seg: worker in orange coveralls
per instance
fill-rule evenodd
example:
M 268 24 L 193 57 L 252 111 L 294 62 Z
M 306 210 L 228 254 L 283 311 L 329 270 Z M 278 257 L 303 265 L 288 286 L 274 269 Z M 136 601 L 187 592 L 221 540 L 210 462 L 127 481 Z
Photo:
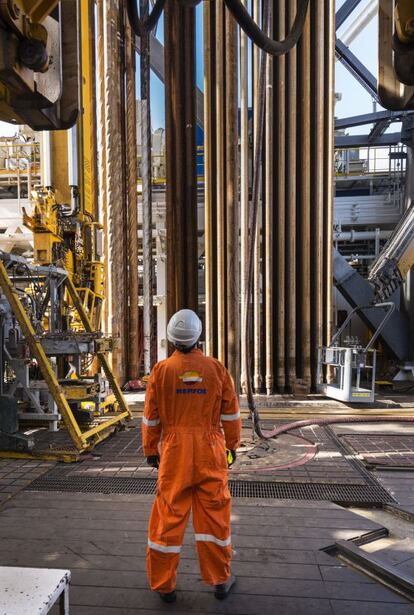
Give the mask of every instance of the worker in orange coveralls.
M 185 530 L 191 509 L 202 578 L 206 583 L 215 586 L 215 598 L 226 598 L 235 581 L 230 566 L 232 552 L 230 528 L 231 498 L 228 487 L 228 448 L 234 461 L 240 440 L 241 423 L 238 403 L 233 383 L 228 371 L 218 360 L 205 356 L 197 346 L 202 328 L 201 321 L 193 311 L 184 308 L 171 317 L 167 329 L 168 340 L 174 344 L 176 351 L 168 358 L 155 365 L 148 381 L 142 427 L 144 453 L 149 465 L 159 469 L 157 491 L 149 523 L 149 534 L 147 554 L 147 571 L 151 589 L 159 593 L 162 600 L 167 603 L 176 601 L 176 573 Z

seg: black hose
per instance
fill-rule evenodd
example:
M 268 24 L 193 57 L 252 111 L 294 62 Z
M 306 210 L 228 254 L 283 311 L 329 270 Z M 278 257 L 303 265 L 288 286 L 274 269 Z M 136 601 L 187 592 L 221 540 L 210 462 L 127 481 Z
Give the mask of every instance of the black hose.
M 127 0 L 126 4 L 129 21 L 132 28 L 136 36 L 140 37 L 144 34 L 150 32 L 156 25 L 165 6 L 166 0 L 157 0 L 148 18 L 143 21 L 140 18 L 138 12 L 137 0 Z
M 253 392 L 251 359 L 249 350 L 250 344 L 252 319 L 250 311 L 254 269 L 253 265 L 259 201 L 261 186 L 261 154 L 263 147 L 265 108 L 265 86 L 267 57 L 263 52 L 261 55 L 258 90 L 259 109 L 258 118 L 258 123 L 254 148 L 253 186 L 252 195 L 252 204 L 249 213 L 249 237 L 245 303 L 244 308 L 244 329 L 246 353 L 244 357 L 245 383 L 247 401 L 254 430 L 261 439 L 268 439 L 261 429 L 259 414 L 255 405 Z M 263 26 L 266 31 L 270 20 L 270 1 L 263 14 Z
M 279 56 L 286 53 L 296 45 L 302 33 L 310 0 L 298 0 L 298 5 L 296 17 L 288 36 L 282 41 L 275 41 L 265 34 L 266 28 L 263 31 L 250 16 L 248 12 L 240 0 L 224 0 L 227 7 L 233 15 L 239 25 L 253 42 L 264 51 L 275 56 Z

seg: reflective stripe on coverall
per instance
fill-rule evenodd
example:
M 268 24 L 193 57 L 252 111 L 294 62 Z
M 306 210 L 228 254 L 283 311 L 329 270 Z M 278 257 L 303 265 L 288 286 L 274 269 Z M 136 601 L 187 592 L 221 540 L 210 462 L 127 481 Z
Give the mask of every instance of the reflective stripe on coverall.
M 177 567 L 184 534 L 191 508 L 201 572 L 204 582 L 214 585 L 224 583 L 230 575 L 231 548 L 230 525 L 231 499 L 227 482 L 228 469 L 225 448 L 235 449 L 239 446 L 241 425 L 239 408 L 232 380 L 226 368 L 217 360 L 206 356 L 196 348 L 186 354 L 175 351 L 171 357 L 155 365 L 148 382 L 142 426 L 144 456 L 160 454 L 160 466 L 158 475 L 157 494 L 150 517 L 147 556 L 147 569 L 151 590 L 167 593 L 175 589 Z

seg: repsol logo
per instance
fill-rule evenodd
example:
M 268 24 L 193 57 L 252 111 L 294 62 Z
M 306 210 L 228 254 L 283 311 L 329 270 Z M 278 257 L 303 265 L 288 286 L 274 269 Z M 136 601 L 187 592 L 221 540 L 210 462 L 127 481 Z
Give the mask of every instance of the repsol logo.
M 207 389 L 203 388 L 177 388 L 176 391 L 177 394 L 185 394 L 206 395 L 207 393 Z

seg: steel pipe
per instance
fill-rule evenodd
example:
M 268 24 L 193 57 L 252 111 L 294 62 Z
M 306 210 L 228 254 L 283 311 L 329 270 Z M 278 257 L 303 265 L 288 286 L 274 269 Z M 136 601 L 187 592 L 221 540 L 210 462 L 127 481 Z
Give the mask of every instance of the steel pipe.
M 97 53 L 97 61 L 98 99 L 97 116 L 98 141 L 100 145 L 98 152 L 98 195 L 99 215 L 103 228 L 103 241 L 104 247 L 103 251 L 104 275 L 104 294 L 106 298 L 103 304 L 102 321 L 103 331 L 107 336 L 109 333 L 109 327 L 110 315 L 109 311 L 110 303 L 109 299 L 108 268 L 109 250 L 107 192 L 106 157 L 106 110 L 105 87 L 105 34 L 104 11 L 104 0 L 97 0 L 96 11 Z
M 246 318 L 245 314 L 245 310 L 247 290 L 247 272 L 248 240 L 249 182 L 249 135 L 248 112 L 248 46 L 247 35 L 240 28 L 240 145 L 240 251 L 240 276 L 241 298 L 241 322 L 244 323 Z M 241 337 L 241 371 L 240 386 L 242 391 L 245 391 L 245 380 L 246 376 L 244 367 L 245 363 L 245 357 L 248 350 L 246 346 L 246 338 L 243 334 Z M 244 4 L 247 8 L 247 0 L 244 0 Z
M 299 118 L 301 133 L 301 146 L 299 152 L 299 183 L 300 187 L 298 197 L 299 204 L 298 233 L 300 240 L 298 244 L 298 267 L 299 279 L 298 300 L 297 359 L 300 376 L 305 390 L 309 391 L 311 386 L 311 363 L 313 355 L 311 348 L 310 314 L 311 276 L 311 253 L 310 249 L 311 241 L 310 227 L 311 223 L 311 178 L 309 161 L 311 160 L 311 76 L 310 65 L 311 49 L 310 14 L 308 14 L 298 49 L 299 59 Z
M 107 184 L 108 222 L 108 294 L 107 299 L 109 304 L 108 311 L 110 319 L 108 324 L 109 334 L 116 340 L 116 345 L 112 354 L 113 370 L 116 378 L 123 381 L 125 374 L 125 363 L 124 356 L 126 345 L 124 324 L 125 316 L 125 293 L 126 281 L 124 277 L 124 254 L 126 249 L 123 226 L 122 165 L 122 158 L 120 112 L 121 105 L 120 60 L 121 54 L 120 47 L 119 0 L 104 0 L 104 10 L 105 36 L 104 48 L 105 58 L 105 136 Z
M 166 193 L 167 215 L 167 311 L 169 315 L 182 308 L 198 309 L 198 265 L 197 242 L 197 189 L 195 133 L 196 129 L 195 88 L 195 18 L 194 9 L 167 3 L 164 16 L 166 128 L 166 143 L 167 151 L 166 172 L 167 178 Z
M 325 98 L 324 71 L 324 46 L 325 38 L 324 15 L 324 3 L 318 2 L 311 5 L 312 21 L 312 80 L 313 88 L 312 93 L 313 105 L 311 122 L 313 127 L 312 144 L 312 174 L 314 187 L 311 203 L 313 225 L 312 230 L 313 243 L 312 250 L 312 303 L 311 314 L 313 318 L 311 343 L 313 352 L 322 345 L 323 335 L 323 304 L 325 295 L 323 285 L 323 250 L 324 244 L 323 237 L 324 227 L 323 223 L 324 213 L 324 164 L 322 155 L 324 143 L 324 102 Z M 316 385 L 316 359 L 312 363 L 312 379 Z
M 257 217 L 256 236 L 255 234 L 254 265 L 253 302 L 253 318 L 254 324 L 253 328 L 254 380 L 254 389 L 256 393 L 260 393 L 262 386 L 262 342 L 261 338 L 262 334 L 262 267 L 262 199 L 259 198 Z M 252 45 L 253 89 L 253 144 L 257 142 L 257 133 L 259 129 L 259 116 L 260 112 L 259 89 L 259 83 L 260 69 L 263 51 L 259 50 L 255 45 Z M 257 24 L 261 24 L 260 0 L 253 0 L 253 18 Z M 261 192 L 261 184 L 260 182 L 259 193 Z
M 286 237 L 287 241 L 286 250 L 286 290 L 287 328 L 286 332 L 287 386 L 290 391 L 294 391 L 296 382 L 296 248 L 296 207 L 297 151 L 296 147 L 298 130 L 297 121 L 297 48 L 292 48 L 287 56 L 287 96 L 286 100 L 287 110 L 287 122 L 286 145 L 287 152 L 286 175 Z M 287 17 L 289 28 L 293 23 L 296 12 L 296 0 L 290 0 L 288 4 Z
M 151 127 L 150 94 L 150 41 L 149 32 L 143 32 L 141 36 L 140 66 L 141 146 L 142 208 L 143 232 L 143 336 L 144 360 L 144 373 L 149 375 L 154 361 L 153 356 L 153 272 L 152 239 L 152 212 L 151 159 L 152 142 Z M 140 0 L 140 13 L 143 20 L 147 19 L 149 12 L 149 0 Z
M 324 233 L 324 310 L 323 314 L 324 326 L 323 344 L 328 344 L 332 336 L 334 311 L 333 306 L 333 289 L 334 285 L 333 272 L 333 230 L 334 176 L 334 121 L 335 99 L 335 3 L 331 0 L 325 0 L 325 43 L 324 47 L 325 57 L 324 68 L 325 88 L 324 137 L 324 218 L 325 222 Z
M 265 175 L 264 200 L 265 208 L 264 223 L 265 263 L 264 267 L 265 271 L 264 288 L 265 298 L 265 385 L 267 394 L 272 395 L 274 386 L 273 343 L 273 239 L 274 213 L 274 193 L 273 186 L 274 178 L 273 174 L 274 162 L 273 124 L 274 120 L 273 113 L 274 104 L 273 85 L 274 62 L 273 57 L 269 56 L 266 59 L 266 97 L 265 120 Z M 267 33 L 271 36 L 273 29 L 273 12 L 271 10 Z
M 226 304 L 225 297 L 226 293 L 225 244 L 226 240 L 225 229 L 225 111 L 224 107 L 225 97 L 224 34 L 224 0 L 216 0 L 215 26 L 216 30 L 216 82 L 216 124 L 215 128 L 216 136 L 216 177 L 217 237 L 216 252 L 217 266 L 217 340 L 218 344 L 217 357 L 221 362 L 226 363 L 226 349 L 227 345 L 226 326 Z
M 239 311 L 239 294 L 240 290 L 239 279 L 239 231 L 238 182 L 239 176 L 238 153 L 238 92 L 237 88 L 238 60 L 237 37 L 237 25 L 226 7 L 225 12 L 225 109 L 225 141 L 226 199 L 226 251 L 226 267 L 227 285 L 226 292 L 227 308 L 226 312 L 227 324 L 227 355 L 226 359 L 227 367 L 234 381 L 238 385 L 240 372 L 239 361 L 240 328 Z
M 209 356 L 214 355 L 215 343 L 215 330 L 214 307 L 215 298 L 214 279 L 214 273 L 213 220 L 214 216 L 213 203 L 214 196 L 213 173 L 214 158 L 213 153 L 213 102 L 214 98 L 213 85 L 213 61 L 214 45 L 212 44 L 214 17 L 214 5 L 210 3 L 204 3 L 203 11 L 204 45 L 204 213 L 204 244 L 205 266 L 205 330 L 206 352 Z
M 140 360 L 139 345 L 139 320 L 138 297 L 139 290 L 138 269 L 138 219 L 137 186 L 137 143 L 136 92 L 136 81 L 135 77 L 136 65 L 136 55 L 133 34 L 131 28 L 127 23 L 125 43 L 126 77 L 126 123 L 127 155 L 128 223 L 128 284 L 129 306 L 129 333 L 128 356 L 128 379 L 135 379 L 139 377 Z
M 286 143 L 286 57 L 282 56 L 276 59 L 276 89 L 274 117 L 277 118 L 275 124 L 275 155 L 277 162 L 275 170 L 276 211 L 275 228 L 276 248 L 275 252 L 276 256 L 277 268 L 274 273 L 274 281 L 277 321 L 275 345 L 276 363 L 276 384 L 279 392 L 284 392 L 286 384 L 286 369 L 285 365 L 286 353 L 286 226 Z M 281 0 L 276 3 L 277 11 L 277 35 L 280 40 L 285 36 L 286 26 L 286 0 Z

